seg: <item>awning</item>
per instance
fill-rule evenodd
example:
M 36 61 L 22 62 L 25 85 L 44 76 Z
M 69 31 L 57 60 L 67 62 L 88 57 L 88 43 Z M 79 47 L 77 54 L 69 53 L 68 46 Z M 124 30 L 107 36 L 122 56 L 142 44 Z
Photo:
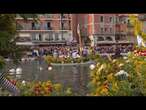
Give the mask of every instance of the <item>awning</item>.
M 29 46 L 36 45 L 34 43 L 30 42 L 16 42 L 16 45 L 22 45 Z

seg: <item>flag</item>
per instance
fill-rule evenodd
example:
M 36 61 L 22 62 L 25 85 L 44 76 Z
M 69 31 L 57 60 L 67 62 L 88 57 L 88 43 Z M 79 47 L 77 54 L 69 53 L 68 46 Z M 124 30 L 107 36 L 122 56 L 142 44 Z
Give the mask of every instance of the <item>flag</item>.
M 80 37 L 80 30 L 79 23 L 77 27 L 77 32 Z
M 92 34 L 89 38 L 90 38 L 91 42 L 91 47 L 94 47 L 94 38 Z
M 139 48 L 141 46 L 146 47 L 146 45 L 144 41 L 140 35 L 137 35 L 137 41 Z
M 81 56 L 82 54 L 82 42 L 80 32 L 80 28 L 78 23 L 77 30 L 77 32 L 79 37 L 79 41 L 80 47 L 79 46 L 80 54 Z
M 0 85 L 2 88 L 7 90 L 11 93 L 12 93 L 13 96 L 17 96 L 20 95 L 20 90 L 13 84 L 7 79 L 1 75 L 0 78 Z

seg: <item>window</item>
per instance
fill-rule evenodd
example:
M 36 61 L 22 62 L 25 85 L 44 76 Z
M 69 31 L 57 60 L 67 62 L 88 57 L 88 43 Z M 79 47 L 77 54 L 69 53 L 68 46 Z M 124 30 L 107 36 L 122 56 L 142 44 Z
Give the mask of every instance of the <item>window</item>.
M 110 23 L 112 23 L 112 17 L 110 17 Z
M 33 34 L 32 39 L 38 41 L 40 40 L 41 35 L 39 34 Z
M 103 33 L 103 28 L 101 28 L 101 33 Z
M 39 39 L 37 39 L 41 41 L 41 34 L 39 34 Z
M 51 30 L 51 23 L 49 21 L 47 24 L 47 29 L 50 30 Z
M 49 36 L 46 35 L 45 38 L 46 41 L 49 41 Z
M 112 38 L 110 37 L 106 37 L 106 40 L 111 41 L 112 41 Z
M 35 28 L 38 30 L 42 29 L 41 28 L 41 26 L 38 22 L 36 25 L 35 23 Z
M 35 28 L 35 24 L 36 23 L 32 22 L 32 30 L 36 29 Z
M 110 32 L 112 32 L 112 28 L 110 28 Z
M 104 41 L 104 38 L 102 37 L 98 37 L 98 39 L 96 40 L 100 41 Z
M 107 28 L 105 28 L 105 32 L 107 32 Z
M 119 36 L 115 36 L 115 40 L 120 40 L 120 36 L 118 35 Z
M 69 30 L 71 30 L 71 21 L 69 21 Z
M 64 24 L 65 23 L 61 22 L 61 30 L 65 30 Z
M 56 41 L 60 39 L 59 38 L 58 33 L 55 33 L 55 39 Z
M 49 33 L 49 41 L 52 41 L 53 39 L 52 33 Z
M 116 17 L 116 23 L 119 23 L 120 21 L 118 17 Z
M 103 22 L 103 16 L 100 17 L 100 22 Z

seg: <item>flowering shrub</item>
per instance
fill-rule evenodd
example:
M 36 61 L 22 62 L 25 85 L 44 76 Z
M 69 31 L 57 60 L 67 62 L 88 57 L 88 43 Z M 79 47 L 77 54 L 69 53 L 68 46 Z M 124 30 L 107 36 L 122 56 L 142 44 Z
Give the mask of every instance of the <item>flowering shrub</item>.
M 0 69 L 2 69 L 3 68 L 5 64 L 4 60 L 0 55 Z
M 89 91 L 90 89 L 90 94 L 88 95 L 101 96 L 133 96 L 146 95 L 146 81 L 144 80 L 146 77 L 146 73 L 145 75 L 146 69 L 146 62 L 144 61 L 144 57 L 142 56 L 137 57 L 134 53 L 129 53 L 127 57 L 125 57 L 117 59 L 111 59 L 110 57 L 107 59 L 103 59 L 101 58 L 97 59 L 97 61 L 96 68 L 93 69 L 90 74 L 90 81 L 88 85 Z
M 71 90 L 71 88 L 69 93 L 68 91 L 68 87 L 65 91 L 62 86 L 62 85 L 58 83 L 54 84 L 50 81 L 42 82 L 38 81 L 40 82 L 34 82 L 18 81 L 17 83 L 17 87 L 20 89 L 21 93 L 20 95 L 23 96 L 60 96 L 69 95 L 73 95 Z

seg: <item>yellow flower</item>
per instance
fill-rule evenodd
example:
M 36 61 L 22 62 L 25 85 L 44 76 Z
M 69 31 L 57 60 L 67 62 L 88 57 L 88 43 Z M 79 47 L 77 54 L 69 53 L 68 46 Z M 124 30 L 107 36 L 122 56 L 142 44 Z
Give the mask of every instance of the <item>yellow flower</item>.
M 115 82 L 111 85 L 113 85 L 112 88 L 113 91 L 116 91 L 118 88 L 117 82 Z
M 101 70 L 106 68 L 106 64 L 102 64 L 98 70 L 99 73 Z
M 99 80 L 97 83 L 97 85 L 98 87 L 101 83 Z
M 101 77 L 97 76 L 95 77 L 96 81 L 100 80 L 100 78 Z
M 121 67 L 125 64 L 120 63 L 118 66 Z
M 107 80 L 112 81 L 113 79 L 113 73 L 111 73 L 107 76 Z
M 111 61 L 112 61 L 111 57 L 112 56 L 108 55 L 107 56 L 110 62 Z
M 103 88 L 101 91 L 101 94 L 106 94 L 107 96 L 108 92 L 108 89 L 104 87 Z
M 61 84 L 54 84 L 54 89 L 59 92 L 59 90 L 60 92 L 62 88 Z
M 71 95 L 72 94 L 71 89 L 72 88 L 68 88 L 66 91 L 67 96 L 68 95 Z
M 52 85 L 51 81 L 47 81 L 46 84 L 47 85 Z
M 129 63 L 131 61 L 127 60 L 126 59 L 126 63 Z
M 94 77 L 92 78 L 96 77 L 96 73 L 94 73 L 96 72 L 92 73 L 91 72 L 90 77 Z
M 96 84 L 97 82 L 95 78 L 91 81 L 92 84 Z
M 98 75 L 102 73 L 98 71 L 97 72 L 96 70 L 96 75 Z
M 100 95 L 97 91 L 96 94 L 93 96 L 100 96 Z
M 115 59 L 111 62 L 114 63 L 118 60 Z
M 96 65 L 96 67 L 99 67 L 100 63 L 98 62 Z

